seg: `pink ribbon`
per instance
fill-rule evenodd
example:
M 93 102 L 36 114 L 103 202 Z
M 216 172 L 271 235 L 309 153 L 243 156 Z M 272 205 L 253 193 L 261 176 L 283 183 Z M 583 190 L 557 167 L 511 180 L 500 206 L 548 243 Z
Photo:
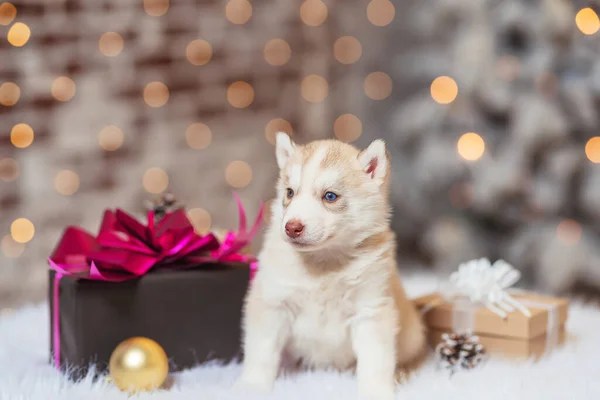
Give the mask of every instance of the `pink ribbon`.
M 114 212 L 106 209 L 97 238 L 77 227 L 68 227 L 48 261 L 50 268 L 56 272 L 53 284 L 53 317 L 52 324 L 55 367 L 60 370 L 60 351 L 59 284 L 63 276 L 70 276 L 80 279 L 120 282 L 141 277 L 154 268 L 188 269 L 204 263 L 227 262 L 242 262 L 250 264 L 250 281 L 254 278 L 258 265 L 255 256 L 240 254 L 241 250 L 250 243 L 259 230 L 265 206 L 261 203 L 257 217 L 251 229 L 247 231 L 245 211 L 237 193 L 233 193 L 237 204 L 240 222 L 238 232 L 228 232 L 222 243 L 211 233 L 204 236 L 198 235 L 189 221 L 184 211 L 180 209 L 168 214 L 155 225 L 154 220 L 154 212 L 148 212 L 145 226 L 123 211 L 118 209 Z

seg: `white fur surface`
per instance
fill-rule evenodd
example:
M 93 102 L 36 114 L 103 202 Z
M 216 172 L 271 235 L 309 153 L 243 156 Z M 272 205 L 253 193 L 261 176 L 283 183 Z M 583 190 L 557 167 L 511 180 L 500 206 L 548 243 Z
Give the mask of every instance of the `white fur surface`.
M 600 309 L 573 302 L 567 326 L 570 335 L 566 345 L 538 363 L 523 362 L 518 363 L 492 359 L 484 366 L 475 370 L 457 373 L 451 380 L 444 371 L 437 371 L 431 361 L 408 383 L 398 388 L 396 399 L 440 400 L 455 399 L 465 400 L 474 399 L 498 400 L 521 399 L 532 400 L 575 399 L 580 400 L 600 398 Z M 10 315 L 0 317 L 0 400 L 81 400 L 100 399 L 117 400 L 130 398 L 104 381 L 94 382 L 90 379 L 75 383 L 69 381 L 48 364 L 49 333 L 47 305 L 19 309 Z M 238 365 L 221 366 L 206 365 L 175 375 L 173 388 L 131 397 L 137 399 L 206 399 L 210 400 L 257 399 L 313 400 L 322 399 L 356 399 L 356 382 L 353 376 L 323 372 L 307 373 L 278 380 L 271 395 L 243 392 L 231 388 L 242 370 Z M 437 282 L 433 277 L 420 276 L 404 278 L 405 287 L 412 297 L 435 290 Z

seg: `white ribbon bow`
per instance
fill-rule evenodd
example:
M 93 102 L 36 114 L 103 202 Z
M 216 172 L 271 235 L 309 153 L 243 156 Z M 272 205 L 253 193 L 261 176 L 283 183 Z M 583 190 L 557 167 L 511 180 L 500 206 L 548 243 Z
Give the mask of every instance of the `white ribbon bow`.
M 510 296 L 505 290 L 513 285 L 520 279 L 521 275 L 519 271 L 503 260 L 498 260 L 492 265 L 487 258 L 483 258 L 476 260 L 472 260 L 466 263 L 460 264 L 457 271 L 451 274 L 448 282 L 442 292 L 446 297 L 465 296 L 472 302 L 482 304 L 491 311 L 503 318 L 507 318 L 507 313 L 517 310 L 530 318 L 531 314 L 525 306 Z

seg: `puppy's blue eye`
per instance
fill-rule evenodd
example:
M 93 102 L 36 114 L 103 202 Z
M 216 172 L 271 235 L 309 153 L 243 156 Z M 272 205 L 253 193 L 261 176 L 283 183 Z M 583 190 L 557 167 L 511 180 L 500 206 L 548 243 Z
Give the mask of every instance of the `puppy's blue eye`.
M 326 192 L 324 196 L 323 197 L 324 200 L 331 202 L 335 201 L 338 197 L 338 195 L 332 192 Z
M 290 188 L 288 188 L 287 191 L 287 196 L 288 198 L 292 198 L 294 195 L 294 191 Z

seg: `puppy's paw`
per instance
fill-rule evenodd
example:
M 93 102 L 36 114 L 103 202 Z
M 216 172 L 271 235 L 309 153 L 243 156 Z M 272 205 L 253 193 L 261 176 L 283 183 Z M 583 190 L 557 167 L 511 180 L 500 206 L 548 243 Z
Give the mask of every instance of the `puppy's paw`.
M 395 400 L 395 385 L 391 385 L 384 382 L 373 382 L 369 384 L 364 384 L 359 387 L 359 390 L 361 394 L 361 398 L 365 400 Z

